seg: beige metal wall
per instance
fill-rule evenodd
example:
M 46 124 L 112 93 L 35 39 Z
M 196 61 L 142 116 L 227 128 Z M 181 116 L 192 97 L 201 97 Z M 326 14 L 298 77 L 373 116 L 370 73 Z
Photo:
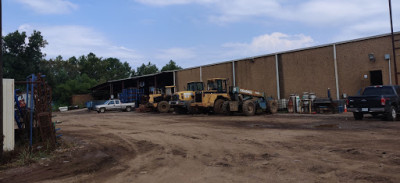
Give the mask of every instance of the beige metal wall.
M 322 97 L 327 97 L 327 89 L 330 88 L 332 96 L 336 96 L 336 86 L 334 68 L 333 48 L 331 46 L 325 47 L 300 51 L 296 52 L 284 53 L 281 58 L 282 68 L 281 67 L 283 77 L 281 78 L 281 82 L 284 82 L 283 87 L 280 89 L 284 91 L 281 98 L 288 98 L 292 94 L 300 94 L 300 95 L 304 92 L 314 92 L 317 96 Z
M 333 44 L 330 45 L 278 54 L 280 89 L 280 98 L 288 98 L 290 94 L 298 94 L 302 95 L 303 92 L 312 92 L 316 93 L 317 97 L 327 97 L 327 89 L 331 88 L 331 96 L 336 100 L 336 84 L 334 50 Z M 348 95 L 355 95 L 360 88 L 370 85 L 370 79 L 369 72 L 373 70 L 382 70 L 382 76 L 383 84 L 389 84 L 389 77 L 388 62 L 384 58 L 384 54 L 391 54 L 392 62 L 392 80 L 395 85 L 395 79 L 393 59 L 390 36 L 383 36 L 362 40 L 340 43 L 336 45 L 336 50 L 339 94 L 341 97 L 344 92 Z M 278 97 L 277 86 L 277 81 L 276 59 L 275 55 L 268 55 L 258 58 L 235 61 L 235 74 L 236 86 L 265 92 L 267 96 Z M 230 78 L 230 85 L 233 81 L 232 73 L 232 62 L 224 63 L 201 67 L 202 78 L 205 83 L 208 78 L 217 77 Z M 178 85 L 178 89 L 181 91 L 188 81 L 198 81 L 200 76 L 200 67 L 192 69 L 177 71 L 176 77 Z M 373 53 L 376 58 L 376 62 L 369 61 L 368 54 Z M 397 57 L 399 72 L 400 70 L 400 54 Z M 369 77 L 366 79 L 362 78 L 365 74 Z
M 14 150 L 15 141 L 14 138 L 14 79 L 3 79 L 3 127 L 4 141 L 3 150 L 6 151 L 10 151 Z
M 339 78 L 339 88 L 341 94 L 345 93 L 349 95 L 355 95 L 360 89 L 370 85 L 370 75 L 369 71 L 378 70 L 382 70 L 382 76 L 383 84 L 389 84 L 389 75 L 388 62 L 384 58 L 384 54 L 390 54 L 393 59 L 391 43 L 391 39 L 388 35 L 388 37 L 384 37 L 337 45 L 336 47 L 337 51 L 338 70 Z M 375 63 L 370 61 L 368 55 L 368 54 L 373 53 L 376 59 Z M 393 61 L 392 62 L 392 79 L 394 85 L 395 79 Z M 364 75 L 368 75 L 368 79 L 364 79 Z M 399 62 L 400 57 L 398 57 Z
M 206 83 L 208 79 L 215 78 L 226 78 L 229 80 L 228 83 L 229 86 L 232 86 L 233 77 L 232 72 L 233 72 L 232 67 L 232 63 L 224 63 L 222 64 L 214 65 L 210 66 L 206 66 L 201 68 L 202 74 L 202 80 L 205 84 Z
M 275 56 L 269 56 L 247 60 L 239 61 L 235 62 L 236 78 L 236 85 L 242 88 L 250 89 L 265 92 L 266 96 L 271 96 L 277 99 L 277 94 L 276 69 L 276 65 Z
M 181 70 L 176 72 L 175 79 L 176 79 L 177 91 L 183 91 L 185 88 L 187 83 L 193 81 L 200 81 L 200 68 L 192 68 L 194 69 Z

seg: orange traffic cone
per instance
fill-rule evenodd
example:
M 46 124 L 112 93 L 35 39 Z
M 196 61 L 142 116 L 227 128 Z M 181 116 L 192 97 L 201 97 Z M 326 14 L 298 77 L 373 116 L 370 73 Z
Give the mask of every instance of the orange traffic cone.
M 344 108 L 344 112 L 347 112 L 347 105 L 345 103 Z

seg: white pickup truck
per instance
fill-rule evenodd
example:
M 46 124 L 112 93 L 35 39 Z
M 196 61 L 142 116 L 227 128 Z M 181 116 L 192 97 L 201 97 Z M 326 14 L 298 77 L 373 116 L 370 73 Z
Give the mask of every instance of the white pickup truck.
M 104 113 L 105 111 L 120 110 L 126 111 L 128 112 L 133 111 L 131 110 L 135 108 L 135 103 L 120 103 L 122 102 L 118 99 L 115 99 L 111 100 L 107 100 L 104 104 L 98 105 L 95 106 L 95 110 L 99 113 Z

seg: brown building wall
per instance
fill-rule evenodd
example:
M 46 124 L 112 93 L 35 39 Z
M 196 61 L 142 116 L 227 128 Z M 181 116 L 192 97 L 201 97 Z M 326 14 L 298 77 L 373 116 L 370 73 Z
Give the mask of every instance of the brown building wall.
M 266 56 L 268 57 L 263 57 L 247 60 L 239 61 L 235 62 L 236 80 L 236 86 L 243 88 L 255 90 L 265 92 L 266 96 L 271 96 L 277 99 L 277 91 L 276 86 L 277 88 L 276 77 L 276 63 L 275 56 Z
M 88 101 L 93 100 L 93 97 L 89 94 L 82 94 L 80 95 L 73 95 L 72 98 L 72 105 L 77 105 L 84 106 L 84 104 Z
M 183 91 L 185 88 L 188 82 L 193 81 L 200 81 L 200 68 L 192 68 L 194 69 L 190 69 L 184 70 L 176 71 L 176 76 L 175 74 L 176 79 L 177 91 Z
M 230 81 L 227 82 L 228 86 L 232 86 L 233 79 L 232 70 L 232 63 L 224 63 L 220 64 L 207 66 L 201 68 L 202 72 L 202 81 L 206 84 L 208 79 L 215 78 L 226 78 Z
M 330 45 L 298 51 L 286 52 L 278 55 L 280 84 L 280 98 L 288 98 L 290 94 L 298 94 L 302 95 L 303 92 L 312 92 L 316 93 L 317 97 L 327 97 L 327 89 L 331 88 L 331 96 L 336 100 L 336 86 L 334 56 L 334 47 L 333 44 Z M 377 70 L 381 70 L 383 84 L 389 84 L 389 77 L 388 62 L 384 58 L 384 54 L 391 54 L 392 76 L 392 81 L 395 85 L 395 80 L 394 67 L 390 36 L 386 36 L 362 40 L 336 44 L 337 65 L 339 88 L 339 93 L 340 97 L 344 92 L 348 95 L 355 95 L 360 88 L 370 85 L 370 71 Z M 235 61 L 235 72 L 236 86 L 265 92 L 267 96 L 271 96 L 277 99 L 276 64 L 275 55 L 270 55 L 257 58 Z M 232 62 L 225 63 L 202 67 L 202 78 L 203 82 L 210 78 L 218 77 L 229 78 L 231 86 L 233 81 L 232 72 Z M 176 71 L 176 82 L 178 86 L 178 90 L 183 90 L 188 81 L 200 81 L 200 67 L 192 69 Z M 374 53 L 376 61 L 374 62 L 369 61 L 368 54 Z M 397 55 L 398 64 L 398 71 L 400 71 L 400 55 Z M 366 79 L 362 78 L 365 74 L 369 77 Z
M 327 89 L 330 88 L 332 97 L 336 95 L 336 86 L 334 68 L 333 48 L 330 46 L 325 47 L 281 54 L 281 66 L 282 74 L 281 82 L 283 82 L 283 86 L 281 88 L 284 92 L 281 98 L 289 98 L 289 94 L 297 94 L 302 95 L 303 92 L 314 92 L 319 97 L 327 97 Z
M 370 71 L 377 70 L 382 70 L 382 78 L 383 84 L 389 84 L 389 76 L 388 61 L 384 59 L 384 54 L 391 54 L 391 58 L 393 58 L 391 43 L 391 37 L 382 37 L 378 38 L 342 44 L 336 46 L 337 54 L 338 71 L 339 83 L 340 94 L 345 93 L 349 95 L 355 95 L 360 89 L 370 85 Z M 392 66 L 392 83 L 394 84 L 395 79 L 394 70 L 393 59 L 392 60 L 391 64 Z M 376 61 L 373 62 L 369 60 L 368 54 L 374 53 Z M 364 75 L 368 75 L 368 79 L 364 79 Z

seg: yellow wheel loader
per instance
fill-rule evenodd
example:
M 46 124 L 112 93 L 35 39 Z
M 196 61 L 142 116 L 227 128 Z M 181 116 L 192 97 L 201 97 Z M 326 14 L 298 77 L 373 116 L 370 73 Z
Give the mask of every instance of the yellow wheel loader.
M 165 88 L 165 92 L 164 92 L 160 90 L 156 91 L 152 94 L 150 94 L 148 98 L 148 102 L 146 103 L 146 107 L 157 111 L 162 113 L 166 113 L 170 111 L 170 106 L 169 102 L 171 99 L 175 89 L 175 86 L 166 86 Z
M 185 114 L 187 113 L 191 103 L 193 102 L 194 98 L 195 92 L 204 90 L 204 86 L 203 82 L 195 82 L 194 81 L 187 83 L 187 86 L 185 90 L 186 91 L 182 91 L 174 93 L 172 97 L 171 101 L 169 101 L 171 108 L 173 108 L 176 113 L 181 114 Z
M 202 112 L 213 112 L 217 114 L 231 114 L 237 112 L 241 112 L 248 116 L 254 115 L 257 111 L 266 112 L 272 111 L 276 111 L 276 105 L 271 105 L 275 102 L 268 102 L 265 97 L 264 93 L 253 90 L 244 89 L 239 87 L 227 87 L 227 79 L 223 78 L 214 78 L 207 80 L 207 89 L 203 91 L 196 91 L 194 97 L 194 101 L 190 104 L 189 111 L 193 113 Z

